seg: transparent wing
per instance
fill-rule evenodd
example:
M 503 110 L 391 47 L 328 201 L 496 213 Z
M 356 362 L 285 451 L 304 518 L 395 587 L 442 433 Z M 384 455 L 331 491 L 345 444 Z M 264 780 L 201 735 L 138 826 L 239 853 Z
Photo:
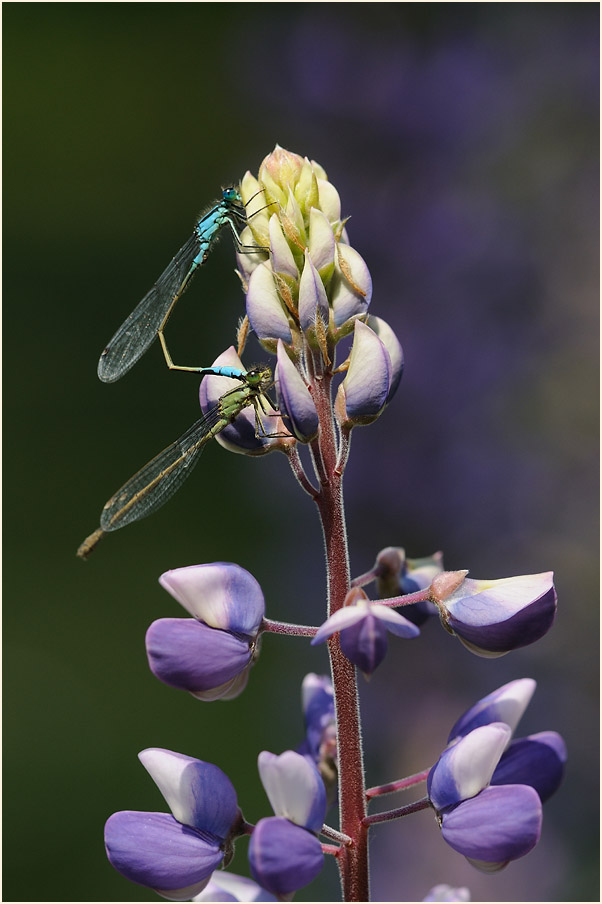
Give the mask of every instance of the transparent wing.
M 219 408 L 215 407 L 205 416 L 197 421 L 186 433 L 156 456 L 132 477 L 106 503 L 101 514 L 100 524 L 103 531 L 112 531 L 147 516 L 159 508 L 174 494 L 191 472 L 206 444 L 227 422 L 221 414 Z
M 192 264 L 201 249 L 201 243 L 194 233 L 175 256 L 148 293 L 143 298 L 117 331 L 103 351 L 98 364 L 98 376 L 104 382 L 113 382 L 121 378 L 137 361 L 145 352 L 156 337 L 159 328 L 172 302 L 182 294 L 194 270 Z

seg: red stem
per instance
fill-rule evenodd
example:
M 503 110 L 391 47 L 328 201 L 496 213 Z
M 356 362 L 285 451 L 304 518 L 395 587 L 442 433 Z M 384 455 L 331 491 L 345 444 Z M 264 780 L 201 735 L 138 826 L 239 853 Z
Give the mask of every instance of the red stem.
M 351 838 L 351 844 L 342 846 L 337 858 L 340 871 L 344 902 L 369 902 L 368 848 L 368 831 L 363 822 L 366 815 L 363 761 L 360 733 L 359 701 L 355 668 L 341 651 L 338 633 L 328 641 L 336 710 L 339 787 L 340 831 Z M 332 615 L 343 606 L 350 584 L 350 573 L 343 502 L 342 475 L 337 468 L 337 447 L 331 397 L 331 375 L 322 373 L 313 380 L 313 399 L 318 412 L 321 428 L 319 441 L 315 441 L 314 455 L 321 460 L 325 478 L 316 502 L 320 515 L 326 551 L 328 599 L 328 616 Z

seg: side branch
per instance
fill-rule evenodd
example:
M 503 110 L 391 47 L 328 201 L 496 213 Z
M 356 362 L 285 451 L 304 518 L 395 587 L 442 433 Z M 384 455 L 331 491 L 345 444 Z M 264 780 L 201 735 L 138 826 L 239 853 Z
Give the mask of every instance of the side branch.
M 367 800 L 383 795 L 403 790 L 425 781 L 428 777 L 429 769 L 413 775 L 397 781 L 372 787 L 366 790 L 366 795 Z
M 397 819 L 428 808 L 431 806 L 429 799 L 425 797 L 414 803 L 403 807 L 381 813 L 371 815 L 363 818 L 362 823 L 367 828 L 372 825 Z
M 317 627 L 298 625 L 263 618 L 259 630 L 260 633 L 264 632 L 291 636 L 314 637 L 319 629 Z

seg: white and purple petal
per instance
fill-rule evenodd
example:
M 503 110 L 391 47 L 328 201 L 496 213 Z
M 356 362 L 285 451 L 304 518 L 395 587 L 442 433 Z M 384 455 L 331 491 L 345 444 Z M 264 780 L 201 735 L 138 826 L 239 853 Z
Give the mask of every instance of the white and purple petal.
M 442 836 L 451 847 L 471 860 L 500 865 L 526 855 L 537 843 L 541 834 L 542 806 L 539 797 L 533 788 L 523 785 L 505 785 L 496 787 L 488 787 L 475 797 L 465 801 L 442 816 Z
M 354 248 L 344 243 L 339 243 L 337 247 L 338 253 L 335 259 L 335 268 L 331 288 L 331 301 L 335 326 L 338 328 L 353 317 L 361 316 L 366 313 L 372 297 L 372 282 L 370 272 L 362 257 Z M 354 286 L 348 281 L 341 267 L 339 256 L 343 259 L 347 271 L 352 278 Z
M 489 784 L 492 775 L 511 736 L 511 729 L 503 723 L 493 723 L 475 729 L 456 743 L 445 750 L 430 771 L 427 781 L 427 792 L 433 806 L 439 812 L 464 800 L 475 796 Z
M 160 584 L 193 616 L 211 627 L 255 637 L 265 613 L 264 597 L 260 585 L 248 571 L 233 563 L 218 562 L 172 569 L 162 574 L 159 579 Z
M 341 649 L 345 656 L 367 676 L 371 675 L 385 657 L 388 648 L 387 631 L 386 626 L 368 611 L 364 618 L 347 628 L 341 631 L 340 636 Z
M 296 282 L 299 276 L 298 268 L 291 250 L 285 237 L 277 214 L 273 214 L 270 219 L 269 224 L 269 229 L 271 253 L 271 261 L 273 271 Z
M 514 732 L 536 689 L 536 682 L 529 678 L 525 678 L 512 681 L 498 688 L 493 692 L 482 698 L 459 718 L 450 731 L 448 738 L 448 743 L 467 734 L 475 728 L 493 722 L 505 722 Z
M 344 629 L 362 620 L 366 614 L 364 610 L 356 605 L 344 606 L 328 618 L 319 628 L 316 634 L 311 641 L 311 645 L 316 645 L 324 641 L 335 633 Z
M 336 411 L 344 410 L 346 423 L 355 424 L 368 424 L 374 421 L 383 409 L 388 395 L 391 377 L 391 361 L 385 346 L 372 330 L 360 321 L 356 319 L 354 329 L 354 337 L 348 371 L 338 390 Z
M 400 637 L 408 639 L 418 636 L 420 633 L 419 629 L 403 615 L 391 608 L 372 601 L 369 605 L 369 612 L 371 616 L 377 619 L 384 624 L 386 630 Z
M 287 427 L 300 442 L 308 442 L 316 436 L 319 425 L 318 414 L 309 390 L 296 367 L 290 359 L 283 343 L 279 339 L 277 350 L 277 360 L 276 383 L 279 408 L 284 422 Z
M 122 811 L 111 815 L 105 826 L 105 845 L 108 858 L 114 868 L 131 881 L 153 889 L 163 896 L 172 900 L 188 900 L 204 888 L 213 872 L 220 864 L 223 858 L 218 841 L 205 838 L 193 829 L 181 824 L 168 813 Z
M 252 328 L 260 340 L 271 339 L 275 340 L 279 338 L 288 344 L 293 341 L 288 316 L 279 295 L 270 262 L 265 262 L 253 271 L 249 279 L 246 300 L 246 311 Z
M 370 314 L 366 319 L 365 322 L 376 334 L 383 343 L 389 354 L 391 365 L 391 372 L 389 390 L 387 396 L 386 402 L 389 403 L 397 390 L 403 374 L 404 364 L 404 355 L 402 347 L 393 330 L 385 320 Z
M 261 780 L 275 814 L 285 818 L 304 828 L 317 833 L 322 827 L 326 811 L 326 796 L 324 784 L 317 768 L 299 753 L 289 750 L 278 756 L 266 751 L 260 752 L 258 759 L 258 767 Z
M 333 184 L 322 178 L 317 178 L 319 197 L 319 206 L 331 224 L 337 223 L 340 219 L 341 211 L 341 203 L 339 194 Z
M 269 817 L 260 820 L 255 826 L 249 845 L 249 861 L 253 878 L 264 888 L 276 895 L 287 895 L 305 886 L 315 879 L 322 869 L 324 857 L 320 843 L 316 837 L 308 831 L 281 817 Z
M 567 754 L 566 745 L 562 737 L 557 732 L 542 732 L 530 736 L 512 741 L 503 755 L 491 779 L 491 785 L 518 784 L 529 785 L 535 789 L 543 803 L 558 789 L 564 776 Z
M 460 639 L 471 651 L 484 656 L 497 656 L 532 643 L 542 637 L 550 628 L 555 618 L 557 601 L 552 572 L 520 576 L 491 581 L 466 579 L 459 588 L 444 601 L 443 605 L 450 626 Z
M 309 212 L 309 240 L 308 251 L 314 266 L 322 278 L 329 280 L 334 268 L 335 250 L 335 241 L 331 224 L 325 214 L 316 207 L 312 207 Z M 328 313 L 325 318 L 328 319 Z
M 178 822 L 194 828 L 216 839 L 218 844 L 226 838 L 238 814 L 236 791 L 228 777 L 215 765 L 172 751 L 160 748 L 147 748 L 139 753 L 139 759 L 154 780 Z
M 157 678 L 167 685 L 192 692 L 211 690 L 229 682 L 249 665 L 252 655 L 250 638 L 239 637 L 229 632 L 209 627 L 193 619 L 166 618 L 153 621 L 146 634 L 146 648 L 150 669 Z
M 313 262 L 308 251 L 306 251 L 304 265 L 299 284 L 299 298 L 298 303 L 300 327 L 305 332 L 315 327 L 317 314 L 319 313 L 323 323 L 327 326 L 329 318 L 329 303 L 321 276 Z M 332 229 L 330 233 L 332 238 Z

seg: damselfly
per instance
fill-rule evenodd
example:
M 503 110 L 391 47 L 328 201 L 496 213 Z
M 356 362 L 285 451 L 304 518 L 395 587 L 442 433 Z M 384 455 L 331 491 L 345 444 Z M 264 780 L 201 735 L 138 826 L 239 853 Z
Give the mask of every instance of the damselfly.
M 197 368 L 198 372 L 204 376 L 209 374 L 237 378 L 241 383 L 220 397 L 217 405 L 203 416 L 176 441 L 161 452 L 124 484 L 107 502 L 102 510 L 99 528 L 84 540 L 77 551 L 77 556 L 86 559 L 106 532 L 115 530 L 149 515 L 165 503 L 177 490 L 191 472 L 207 442 L 227 427 L 248 405 L 255 408 L 256 432 L 258 436 L 265 435 L 259 413 L 269 414 L 268 406 L 275 411 L 273 404 L 265 394 L 272 384 L 272 370 L 267 366 L 261 365 L 246 371 L 231 367 Z
M 236 226 L 243 228 L 249 223 L 247 213 L 238 190 L 234 188 L 223 189 L 221 200 L 199 219 L 192 235 L 175 256 L 153 286 L 117 331 L 101 354 L 98 365 L 98 376 L 104 382 L 113 382 L 121 378 L 147 350 L 157 335 L 163 336 L 163 331 L 175 305 L 187 287 L 194 273 L 205 261 L 213 243 L 222 227 L 227 224 L 232 231 L 238 250 L 246 253 L 267 252 L 267 248 L 258 245 L 242 246 Z

